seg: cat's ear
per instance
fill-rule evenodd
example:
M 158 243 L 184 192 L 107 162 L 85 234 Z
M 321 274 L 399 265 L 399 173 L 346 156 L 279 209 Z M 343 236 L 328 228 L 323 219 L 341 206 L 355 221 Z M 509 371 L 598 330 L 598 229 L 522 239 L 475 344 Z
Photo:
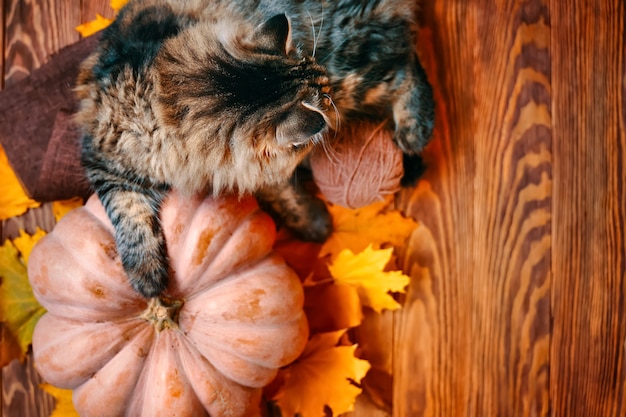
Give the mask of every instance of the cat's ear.
M 280 144 L 285 144 L 298 145 L 306 142 L 312 137 L 326 129 L 327 125 L 326 119 L 320 110 L 306 103 L 302 103 L 290 111 L 280 123 L 277 129 L 277 139 Z
M 252 39 L 257 49 L 265 53 L 280 55 L 285 55 L 291 48 L 291 26 L 289 20 L 285 14 L 278 14 L 268 20 L 257 27 L 252 35 Z

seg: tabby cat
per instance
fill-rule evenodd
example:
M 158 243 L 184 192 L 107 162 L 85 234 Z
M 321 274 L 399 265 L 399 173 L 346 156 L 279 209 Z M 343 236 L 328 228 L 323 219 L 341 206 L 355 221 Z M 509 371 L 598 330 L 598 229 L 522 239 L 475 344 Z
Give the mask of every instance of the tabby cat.
M 159 217 L 160 206 L 168 190 L 173 187 L 187 193 L 255 193 L 260 203 L 303 239 L 323 241 L 331 231 L 332 223 L 323 204 L 297 186 L 291 175 L 314 145 L 323 146 L 324 135 L 357 117 L 392 118 L 395 123 L 395 142 L 408 155 L 418 154 L 430 139 L 433 122 L 432 92 L 415 53 L 415 0 L 131 0 L 103 33 L 98 47 L 82 65 L 76 89 L 80 104 L 76 119 L 83 131 L 82 162 L 91 183 L 114 225 L 116 241 L 124 268 L 134 289 L 147 298 L 159 295 L 168 285 L 168 259 Z

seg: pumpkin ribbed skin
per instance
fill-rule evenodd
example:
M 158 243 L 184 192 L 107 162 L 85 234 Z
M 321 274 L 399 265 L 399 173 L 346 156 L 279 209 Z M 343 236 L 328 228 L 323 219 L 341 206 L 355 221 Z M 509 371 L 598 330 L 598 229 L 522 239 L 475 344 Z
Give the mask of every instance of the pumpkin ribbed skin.
M 164 202 L 161 216 L 172 272 L 164 300 L 183 300 L 175 325 L 159 330 L 142 316 L 149 303 L 130 288 L 115 248 L 112 226 L 97 198 L 92 197 L 85 206 L 70 212 L 34 248 L 29 261 L 29 278 L 37 299 L 48 311 L 37 324 L 33 338 L 33 349 L 37 368 L 46 381 L 59 387 L 72 389 L 75 406 L 82 416 L 250 416 L 257 415 L 261 388 L 273 379 L 278 368 L 293 361 L 303 349 L 309 333 L 303 309 L 303 291 L 297 276 L 272 250 L 276 229 L 271 219 L 259 210 L 254 199 L 220 198 L 186 198 L 174 192 Z

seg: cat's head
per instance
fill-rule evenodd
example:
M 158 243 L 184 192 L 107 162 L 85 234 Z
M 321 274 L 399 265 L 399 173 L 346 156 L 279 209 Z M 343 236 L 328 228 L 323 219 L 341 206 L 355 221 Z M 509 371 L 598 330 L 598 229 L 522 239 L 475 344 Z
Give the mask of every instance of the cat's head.
M 191 142 L 190 147 L 214 148 L 223 151 L 224 159 L 236 158 L 246 152 L 252 160 L 255 156 L 265 158 L 268 164 L 279 158 L 290 159 L 289 166 L 295 166 L 320 138 L 328 125 L 329 81 L 324 68 L 318 65 L 309 57 L 303 57 L 291 42 L 291 28 L 289 20 L 284 14 L 279 14 L 256 27 L 248 28 L 241 21 L 233 22 L 225 21 L 195 24 L 165 43 L 155 62 L 158 76 L 157 85 L 159 100 L 157 107 L 166 125 L 177 130 L 183 139 Z

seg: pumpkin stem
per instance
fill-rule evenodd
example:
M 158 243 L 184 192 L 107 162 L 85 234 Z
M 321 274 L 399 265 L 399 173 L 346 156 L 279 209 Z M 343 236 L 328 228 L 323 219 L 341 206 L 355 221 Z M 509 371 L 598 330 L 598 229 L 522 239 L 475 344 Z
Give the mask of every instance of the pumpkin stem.
M 174 329 L 178 328 L 178 319 L 180 310 L 184 304 L 183 300 L 173 299 L 163 296 L 155 297 L 150 299 L 147 307 L 141 315 L 141 317 L 152 324 L 155 328 L 159 332 L 167 328 Z

